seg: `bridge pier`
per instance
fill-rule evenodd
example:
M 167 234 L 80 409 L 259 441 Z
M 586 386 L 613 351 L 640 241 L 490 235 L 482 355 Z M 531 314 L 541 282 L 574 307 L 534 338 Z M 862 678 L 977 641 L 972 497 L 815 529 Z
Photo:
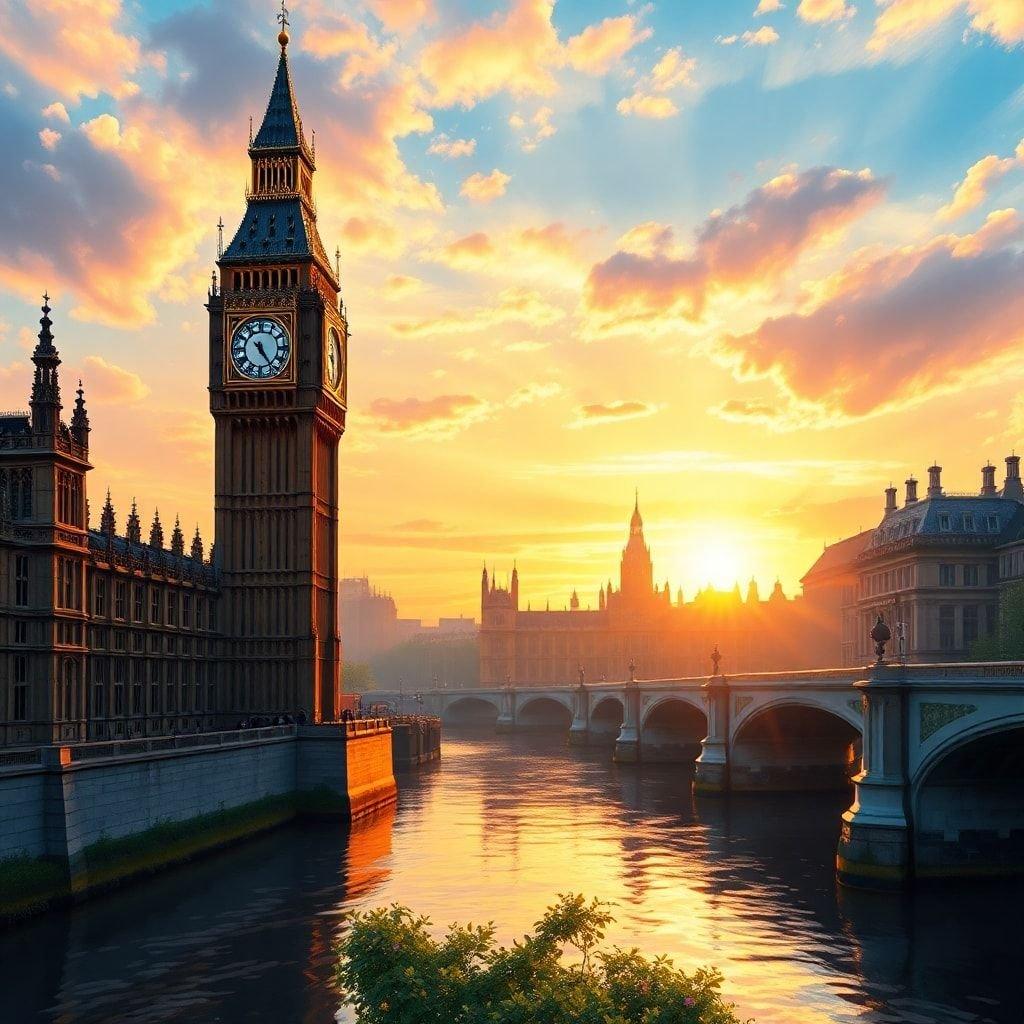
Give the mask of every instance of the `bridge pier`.
M 862 770 L 854 779 L 855 793 L 853 804 L 843 815 L 837 854 L 837 876 L 840 883 L 853 887 L 875 889 L 899 888 L 910 880 L 912 873 L 911 837 L 912 827 L 909 819 L 910 787 L 907 770 L 907 717 L 908 689 L 904 670 L 897 666 L 880 665 L 872 668 L 868 679 L 856 683 L 865 703 Z
M 730 788 L 730 776 L 728 750 L 729 718 L 729 691 L 724 675 L 714 675 L 703 686 L 707 702 L 708 733 L 701 744 L 701 752 L 695 763 L 693 789 L 695 793 L 703 795 L 719 795 L 727 793 Z
M 582 685 L 573 692 L 573 717 L 568 736 L 568 745 L 573 746 L 585 746 L 589 743 L 588 698 L 587 692 Z
M 614 748 L 613 761 L 617 763 L 636 763 L 640 761 L 640 694 L 636 682 L 632 679 L 625 691 L 624 698 L 623 721 Z
M 507 734 L 516 731 L 516 713 L 514 694 L 509 685 L 502 690 L 499 714 L 495 724 L 495 733 L 500 734 Z

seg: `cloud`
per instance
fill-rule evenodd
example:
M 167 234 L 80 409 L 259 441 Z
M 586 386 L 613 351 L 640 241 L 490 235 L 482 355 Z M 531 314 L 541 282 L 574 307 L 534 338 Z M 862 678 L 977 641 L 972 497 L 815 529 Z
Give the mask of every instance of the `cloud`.
M 433 91 L 433 103 L 443 108 L 458 105 L 468 108 L 502 91 L 518 98 L 553 95 L 559 87 L 554 72 L 565 67 L 591 75 L 604 75 L 622 56 L 650 35 L 650 30 L 639 27 L 637 16 L 630 15 L 608 18 L 581 31 L 563 44 L 552 22 L 554 0 L 511 0 L 506 10 L 428 43 L 420 53 L 419 72 Z
M 41 109 L 42 116 L 52 119 L 60 121 L 66 124 L 70 124 L 70 117 L 64 104 L 58 101 L 56 101 Z
M 556 382 L 538 383 L 534 382 L 517 389 L 509 398 L 506 404 L 514 409 L 556 396 L 563 392 L 562 386 Z
M 856 14 L 856 8 L 842 0 L 800 0 L 797 10 L 798 17 L 807 23 L 820 23 L 844 20 L 851 18 Z
M 570 67 L 593 75 L 603 75 L 629 51 L 641 42 L 651 37 L 652 29 L 639 27 L 636 18 L 630 14 L 617 17 L 610 17 L 597 24 L 588 26 L 578 35 L 570 39 L 566 45 L 566 59 Z
M 939 220 L 951 221 L 974 209 L 984 201 L 992 184 L 1014 168 L 1024 166 L 1024 140 L 1020 141 L 1013 156 L 1004 158 L 991 154 L 984 157 L 972 165 L 956 188 L 952 200 L 938 211 Z
M 119 30 L 123 15 L 121 0 L 96 0 L 88 4 L 56 0 L 33 0 L 29 3 L 0 3 L 0 53 L 41 84 L 76 104 L 84 96 L 93 98 L 104 92 L 116 97 L 130 95 L 138 88 L 127 78 L 143 64 L 143 51 L 138 39 Z
M 402 33 L 413 31 L 419 26 L 436 20 L 436 12 L 434 0 L 364 0 L 367 6 L 387 30 Z
M 638 116 L 650 119 L 665 119 L 673 116 L 678 113 L 678 109 L 672 99 L 666 96 L 657 96 L 638 92 L 622 99 L 618 102 L 616 108 L 618 112 L 624 116 Z
M 1004 46 L 1011 47 L 1024 42 L 1024 7 L 1019 0 L 887 0 L 880 0 L 881 10 L 876 19 L 872 35 L 867 45 L 869 51 L 880 53 L 892 46 L 911 41 L 919 35 L 933 31 L 953 16 L 965 13 L 970 17 L 970 25 L 976 31 L 990 35 Z
M 138 374 L 108 362 L 102 356 L 92 355 L 85 358 L 82 369 L 82 375 L 87 400 L 120 405 L 138 403 L 150 395 L 150 389 Z
M 476 139 L 453 139 L 443 133 L 436 136 L 431 142 L 427 150 L 428 154 L 441 156 L 450 159 L 473 155 L 476 148 Z
M 62 137 L 62 133 L 53 129 L 45 128 L 38 132 L 40 142 L 43 148 L 51 151 L 55 149 Z
M 524 133 L 521 143 L 521 147 L 524 152 L 532 152 L 536 149 L 540 142 L 556 134 L 556 128 L 550 123 L 554 112 L 551 107 L 541 106 L 528 120 L 517 112 L 512 114 L 509 118 L 509 124 L 514 130 Z
M 412 397 L 399 400 L 379 397 L 370 403 L 369 412 L 373 426 L 383 434 L 396 434 L 417 439 L 438 439 L 450 437 L 491 415 L 491 407 L 487 402 L 473 395 L 459 394 L 449 394 L 427 399 Z
M 767 286 L 785 274 L 802 252 L 840 231 L 881 200 L 885 186 L 867 170 L 856 172 L 830 167 L 818 167 L 806 171 L 783 173 L 749 194 L 744 203 L 709 217 L 700 228 L 692 252 L 679 254 L 674 247 L 671 229 L 651 223 L 638 226 L 627 238 L 626 246 L 591 268 L 584 292 L 583 305 L 597 329 L 614 329 L 667 316 L 699 319 L 708 296 L 723 289 L 744 290 Z
M 349 217 L 344 223 L 341 234 L 347 248 L 357 252 L 373 253 L 393 257 L 400 255 L 404 248 L 404 243 L 396 227 L 392 222 L 373 216 Z
M 1008 236 L 1022 237 L 1021 220 L 1004 212 L 989 219 L 998 229 L 973 236 L 939 236 L 925 244 L 865 258 L 834 278 L 823 302 L 807 311 L 770 318 L 748 334 L 722 336 L 715 346 L 715 356 L 741 380 L 766 379 L 776 386 L 782 403 L 775 421 L 780 429 L 838 425 L 916 405 L 929 398 L 1019 369 L 1018 349 L 1024 338 L 1024 254 L 1005 245 Z M 720 412 L 744 415 L 766 424 L 771 411 L 733 406 Z
M 716 37 L 717 42 L 725 46 L 731 46 L 738 42 L 742 42 L 744 46 L 766 46 L 771 45 L 778 41 L 780 37 L 773 27 L 765 25 L 755 30 L 748 30 L 739 35 L 735 34 Z
M 423 289 L 423 282 L 419 279 L 410 275 L 392 274 L 387 277 L 382 291 L 390 299 L 400 299 L 419 292 Z
M 575 429 L 648 417 L 653 415 L 659 410 L 659 406 L 640 401 L 631 401 L 615 400 L 608 403 L 589 404 L 577 407 L 575 411 L 575 419 L 566 425 L 571 429 Z
M 496 255 L 497 251 L 488 234 L 484 232 L 475 232 L 449 243 L 438 249 L 424 255 L 428 258 L 455 269 L 476 269 L 488 265 Z
M 754 12 L 754 16 L 760 16 L 776 12 L 783 7 L 781 0 L 759 0 L 758 6 Z
M 460 190 L 460 194 L 474 202 L 481 203 L 486 203 L 505 194 L 506 188 L 512 177 L 495 168 L 490 174 L 475 173 L 466 178 L 462 183 Z
M 500 292 L 497 305 L 454 309 L 447 310 L 436 316 L 413 321 L 398 322 L 392 325 L 392 330 L 401 337 L 414 338 L 445 334 L 454 335 L 471 333 L 507 323 L 520 323 L 536 327 L 547 326 L 564 318 L 565 311 L 552 304 L 538 292 L 522 287 L 513 287 Z
M 697 64 L 696 59 L 686 57 L 680 47 L 668 49 L 655 64 L 648 75 L 644 76 L 637 84 L 632 95 L 619 101 L 616 110 L 625 117 L 632 115 L 654 119 L 664 119 L 675 115 L 678 111 L 676 104 L 666 93 L 682 88 L 691 88 L 695 86 L 694 74 Z

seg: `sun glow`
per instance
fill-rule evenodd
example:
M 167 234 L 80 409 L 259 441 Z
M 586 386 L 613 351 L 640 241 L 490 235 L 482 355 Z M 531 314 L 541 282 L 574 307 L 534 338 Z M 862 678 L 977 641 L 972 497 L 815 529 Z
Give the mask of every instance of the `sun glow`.
M 693 551 L 687 574 L 696 586 L 703 588 L 709 583 L 717 589 L 731 589 L 743 574 L 745 567 L 744 552 L 734 538 L 713 534 L 699 538 Z

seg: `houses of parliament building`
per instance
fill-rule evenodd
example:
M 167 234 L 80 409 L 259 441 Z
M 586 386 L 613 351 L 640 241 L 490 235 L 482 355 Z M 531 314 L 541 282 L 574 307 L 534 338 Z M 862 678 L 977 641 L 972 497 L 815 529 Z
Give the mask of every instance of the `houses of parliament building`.
M 345 428 L 348 330 L 339 281 L 318 234 L 313 193 L 315 155 L 303 131 L 289 73 L 286 30 L 282 26 L 278 68 L 261 128 L 250 141 L 251 176 L 244 219 L 220 259 L 208 297 L 210 410 L 215 422 L 215 544 L 206 549 L 198 530 L 188 542 L 177 522 L 167 537 L 158 515 L 145 530 L 134 505 L 122 525 L 108 494 L 96 530 L 89 522 L 90 423 L 82 383 L 67 417 L 49 297 L 44 298 L 27 411 L 0 414 L 0 745 L 142 737 L 234 725 L 242 718 L 291 714 L 314 723 L 337 719 L 342 701 L 338 611 L 338 445 Z

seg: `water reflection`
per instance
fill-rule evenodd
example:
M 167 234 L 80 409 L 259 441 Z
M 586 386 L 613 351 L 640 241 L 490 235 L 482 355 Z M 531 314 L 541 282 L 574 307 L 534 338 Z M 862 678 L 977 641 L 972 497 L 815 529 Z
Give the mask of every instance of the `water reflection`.
M 347 833 L 329 825 L 289 828 L 70 911 L 51 915 L 0 937 L 0 1021 L 97 1022 L 216 1021 L 331 1022 L 339 1012 L 339 996 L 331 989 L 332 948 L 347 910 L 401 901 L 432 917 L 439 928 L 454 920 L 495 920 L 503 940 L 529 929 L 558 892 L 579 891 L 615 901 L 618 922 L 611 940 L 669 954 L 686 967 L 710 962 L 725 971 L 729 996 L 762 1024 L 815 1024 L 836 1021 L 909 1024 L 1020 1021 L 1018 931 L 1024 904 L 1024 889 L 1018 884 L 924 889 L 908 897 L 836 891 L 832 863 L 843 795 L 738 796 L 726 801 L 692 799 L 689 772 L 677 766 L 610 766 L 607 751 L 568 751 L 557 737 L 511 738 L 448 736 L 443 761 L 403 780 L 399 812 Z

